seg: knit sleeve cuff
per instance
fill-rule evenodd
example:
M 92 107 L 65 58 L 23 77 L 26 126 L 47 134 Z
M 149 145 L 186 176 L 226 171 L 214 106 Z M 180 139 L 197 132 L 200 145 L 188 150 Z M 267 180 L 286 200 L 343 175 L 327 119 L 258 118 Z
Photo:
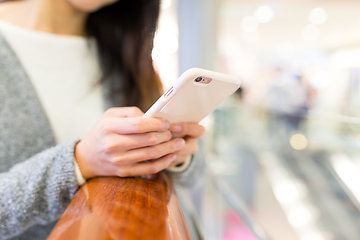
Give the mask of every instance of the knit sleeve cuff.
M 192 155 L 190 155 L 184 163 L 178 166 L 170 167 L 166 169 L 171 172 L 178 173 L 186 171 L 190 165 L 192 160 Z
M 78 164 L 75 158 L 74 159 L 74 167 L 76 179 L 79 186 L 81 186 L 85 184 L 86 183 L 86 179 L 83 176 L 81 172 Z

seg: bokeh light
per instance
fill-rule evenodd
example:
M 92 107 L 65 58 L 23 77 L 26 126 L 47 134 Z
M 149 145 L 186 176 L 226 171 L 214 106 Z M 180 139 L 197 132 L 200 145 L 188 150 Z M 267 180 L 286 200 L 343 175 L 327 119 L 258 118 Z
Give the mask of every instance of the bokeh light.
M 262 23 L 266 23 L 272 20 L 274 16 L 274 12 L 272 8 L 268 6 L 261 6 L 257 8 L 254 14 L 258 22 Z
M 161 59 L 161 53 L 159 49 L 155 47 L 154 47 L 152 51 L 152 55 L 150 56 L 152 56 L 152 60 L 155 62 L 159 62 Z
M 323 70 L 319 71 L 318 71 L 311 75 L 310 80 L 310 84 L 313 89 L 318 90 L 325 88 L 329 86 L 331 82 L 331 77 L 329 73 Z
M 157 48 L 161 53 L 170 54 L 176 53 L 178 49 L 178 38 L 175 33 L 168 32 L 166 31 L 161 31 L 161 30 L 157 32 L 154 39 L 154 48 Z
M 163 84 L 164 90 L 168 89 L 172 84 L 178 77 L 179 72 L 178 63 L 178 56 L 177 52 L 179 47 L 179 30 L 177 16 L 176 12 L 176 8 L 171 7 L 175 1 L 169 0 L 161 0 L 161 9 L 158 24 L 157 30 L 155 34 L 154 42 L 154 46 L 151 55 L 153 62 L 154 67 L 156 71 L 159 75 Z
M 274 193 L 277 199 L 283 204 L 288 204 L 299 200 L 303 197 L 303 193 L 301 193 L 298 187 L 295 182 L 290 180 L 286 180 L 275 185 L 274 188 Z
M 319 25 L 325 23 L 327 21 L 328 17 L 326 11 L 322 8 L 319 7 L 312 10 L 309 15 L 309 21 L 313 24 Z
M 294 134 L 290 139 L 290 143 L 291 147 L 292 147 L 297 150 L 302 150 L 306 148 L 308 143 L 308 142 L 307 138 L 304 135 L 300 134 Z
M 336 172 L 343 182 L 352 193 L 357 200 L 360 201 L 360 188 L 359 184 L 360 180 L 360 172 L 358 167 L 354 162 L 353 160 L 349 158 L 346 154 L 340 153 L 336 153 L 338 154 L 334 154 L 331 158 L 331 164 Z
M 171 7 L 172 3 L 172 0 L 161 0 L 161 9 L 164 10 L 165 10 Z
M 313 221 L 313 217 L 311 212 L 308 207 L 301 205 L 293 207 L 288 213 L 287 216 L 290 224 L 294 227 L 299 228 L 310 223 Z

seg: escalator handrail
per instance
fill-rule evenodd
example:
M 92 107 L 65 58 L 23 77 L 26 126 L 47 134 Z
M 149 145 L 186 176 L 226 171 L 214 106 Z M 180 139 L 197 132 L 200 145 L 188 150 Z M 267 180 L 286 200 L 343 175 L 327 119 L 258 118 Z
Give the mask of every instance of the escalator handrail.
M 234 209 L 242 218 L 244 222 L 249 228 L 251 230 L 258 240 L 270 240 L 266 233 L 263 229 L 253 218 L 248 210 L 247 206 L 246 205 L 233 191 L 226 182 L 226 181 L 219 177 L 213 174 L 210 174 L 210 177 L 221 194 Z

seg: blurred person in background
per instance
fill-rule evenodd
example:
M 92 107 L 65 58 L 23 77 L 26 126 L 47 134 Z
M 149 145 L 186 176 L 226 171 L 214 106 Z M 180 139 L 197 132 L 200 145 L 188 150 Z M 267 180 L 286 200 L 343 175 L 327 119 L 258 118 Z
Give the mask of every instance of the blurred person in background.
M 301 124 L 306 117 L 310 105 L 309 98 L 310 95 L 308 87 L 303 76 L 296 75 L 287 69 L 278 69 L 274 68 L 272 78 L 269 83 L 264 99 L 265 105 L 268 114 L 269 136 L 275 136 L 278 134 L 285 134 L 286 139 L 295 133 L 301 131 Z
M 310 101 L 310 96 L 309 87 L 306 83 L 303 75 L 293 75 L 293 81 L 285 86 L 287 107 L 286 110 L 281 117 L 285 124 L 288 137 L 297 132 L 301 131 L 302 123 L 306 118 L 310 104 L 309 99 Z
M 172 125 L 162 119 L 142 118 L 143 113 L 161 95 L 162 85 L 152 66 L 151 52 L 159 11 L 160 0 L 20 0 L 0 2 L 0 239 L 45 239 L 48 235 L 79 187 L 88 179 L 98 176 L 114 176 L 125 177 L 152 174 L 168 168 L 176 182 L 188 186 L 194 186 L 199 175 L 204 172 L 203 161 L 199 153 L 195 154 L 198 148 L 197 140 L 205 131 L 203 127 L 194 123 L 180 123 Z M 179 133 L 186 137 L 172 139 L 172 133 Z

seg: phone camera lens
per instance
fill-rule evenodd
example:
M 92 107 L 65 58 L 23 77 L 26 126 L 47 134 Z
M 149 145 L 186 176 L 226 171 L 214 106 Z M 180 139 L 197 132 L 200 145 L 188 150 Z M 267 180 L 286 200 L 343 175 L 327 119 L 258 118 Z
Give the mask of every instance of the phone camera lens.
M 195 82 L 200 82 L 202 79 L 202 77 L 199 77 L 195 79 Z

